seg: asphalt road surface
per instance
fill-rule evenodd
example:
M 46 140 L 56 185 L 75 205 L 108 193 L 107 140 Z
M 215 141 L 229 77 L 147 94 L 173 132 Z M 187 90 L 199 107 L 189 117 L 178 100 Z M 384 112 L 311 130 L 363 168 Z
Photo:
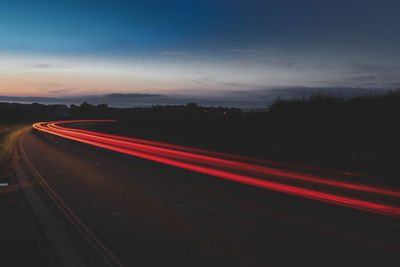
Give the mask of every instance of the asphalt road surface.
M 333 205 L 254 187 L 118 153 L 31 130 L 21 141 L 27 157 L 37 171 L 90 230 L 127 266 L 400 266 L 400 219 Z

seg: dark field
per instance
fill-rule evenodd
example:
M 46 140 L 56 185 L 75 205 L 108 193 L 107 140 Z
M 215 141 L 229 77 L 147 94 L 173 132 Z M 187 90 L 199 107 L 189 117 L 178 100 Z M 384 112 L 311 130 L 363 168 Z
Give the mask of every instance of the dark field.
M 338 169 L 343 171 L 356 172 L 379 176 L 379 183 L 400 187 L 398 164 L 400 157 L 400 131 L 397 122 L 400 112 L 400 92 L 396 91 L 385 95 L 350 98 L 322 95 L 315 95 L 311 97 L 277 101 L 265 111 L 243 112 L 239 109 L 230 108 L 201 107 L 193 103 L 183 106 L 155 106 L 147 108 L 129 108 L 122 109 L 110 108 L 105 105 L 94 106 L 85 103 L 79 106 L 66 106 L 58 105 L 48 106 L 36 104 L 8 106 L 15 118 L 6 117 L 10 120 L 39 121 L 62 119 L 117 119 L 118 122 L 83 126 L 99 131 L 202 148 L 293 163 L 307 164 Z M 6 104 L 2 104 L 1 113 L 5 113 Z
M 115 113 L 114 118 L 119 119 L 117 123 L 92 125 L 93 130 L 190 146 L 293 163 L 297 163 L 328 167 L 350 172 L 357 172 L 379 176 L 379 183 L 400 187 L 399 172 L 397 165 L 400 159 L 400 130 L 396 122 L 400 114 L 400 93 L 396 92 L 388 95 L 375 97 L 361 97 L 349 99 L 319 95 L 307 99 L 281 100 L 274 103 L 268 111 L 244 113 L 236 109 L 212 108 L 198 107 L 194 105 L 163 107 L 144 109 L 123 110 L 121 114 Z

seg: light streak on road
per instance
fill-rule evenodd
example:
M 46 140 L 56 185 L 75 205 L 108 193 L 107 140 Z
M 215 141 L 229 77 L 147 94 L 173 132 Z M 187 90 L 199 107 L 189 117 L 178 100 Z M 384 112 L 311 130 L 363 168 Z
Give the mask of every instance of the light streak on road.
M 77 120 L 75 121 L 41 122 L 33 125 L 35 129 L 72 140 L 157 162 L 233 181 L 258 187 L 338 205 L 390 216 L 400 217 L 400 208 L 390 203 L 394 201 L 400 202 L 400 191 L 377 187 L 359 183 L 351 183 L 326 177 L 262 166 L 252 163 L 247 163 L 251 158 L 232 155 L 164 143 L 101 133 L 77 129 L 62 127 L 58 125 L 65 123 L 111 121 L 109 120 Z M 368 199 L 382 198 L 379 202 Z M 259 159 L 253 162 L 260 163 Z M 240 159 L 247 161 L 241 163 Z M 365 198 L 360 197 L 363 193 Z
M 47 127 L 70 133 L 79 132 L 91 139 L 93 135 L 98 136 L 97 141 L 115 145 L 121 147 L 135 150 L 147 153 L 159 155 L 168 158 L 185 161 L 189 158 L 198 164 L 204 164 L 204 162 L 215 167 L 222 168 L 227 168 L 232 170 L 243 171 L 246 173 L 251 173 L 257 175 L 270 175 L 316 183 L 345 188 L 382 194 L 396 197 L 400 197 L 400 192 L 391 190 L 367 186 L 361 184 L 347 183 L 313 175 L 306 175 L 293 172 L 245 163 L 192 153 L 184 151 L 169 149 L 165 148 L 165 144 L 157 142 L 122 137 L 97 133 L 83 130 L 66 128 L 58 126 L 54 123 L 50 123 Z M 187 148 L 171 145 L 169 147 L 178 148 L 182 150 Z M 207 153 L 203 149 L 202 153 Z

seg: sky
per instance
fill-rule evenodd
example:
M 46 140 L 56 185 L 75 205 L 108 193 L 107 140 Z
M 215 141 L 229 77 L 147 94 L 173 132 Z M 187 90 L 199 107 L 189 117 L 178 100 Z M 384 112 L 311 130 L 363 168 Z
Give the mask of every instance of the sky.
M 400 1 L 388 0 L 338 0 L 334 1 L 290 0 L 269 1 L 243 0 L 168 0 L 126 1 L 56 0 L 0 0 L 0 95 L 17 96 L 58 96 L 97 95 L 113 93 L 139 93 L 217 97 L 262 91 L 293 88 L 340 88 L 395 89 L 400 87 Z

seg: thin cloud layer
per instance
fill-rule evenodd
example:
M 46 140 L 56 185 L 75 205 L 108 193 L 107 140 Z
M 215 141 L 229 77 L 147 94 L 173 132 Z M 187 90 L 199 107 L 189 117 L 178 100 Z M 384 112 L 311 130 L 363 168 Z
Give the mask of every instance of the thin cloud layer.
M 0 94 L 18 96 L 35 95 L 40 96 L 127 93 L 196 95 L 202 97 L 210 97 L 229 93 L 268 89 L 301 87 L 310 88 L 337 88 L 394 89 L 400 86 L 400 17 L 397 12 L 400 8 L 399 1 L 382 0 L 331 1 L 328 5 L 325 1 L 276 1 L 238 0 L 228 1 L 151 1 L 96 1 L 96 6 L 89 0 L 74 1 L 22 0 L 2 2 L 0 13 L 2 20 L 0 30 Z

